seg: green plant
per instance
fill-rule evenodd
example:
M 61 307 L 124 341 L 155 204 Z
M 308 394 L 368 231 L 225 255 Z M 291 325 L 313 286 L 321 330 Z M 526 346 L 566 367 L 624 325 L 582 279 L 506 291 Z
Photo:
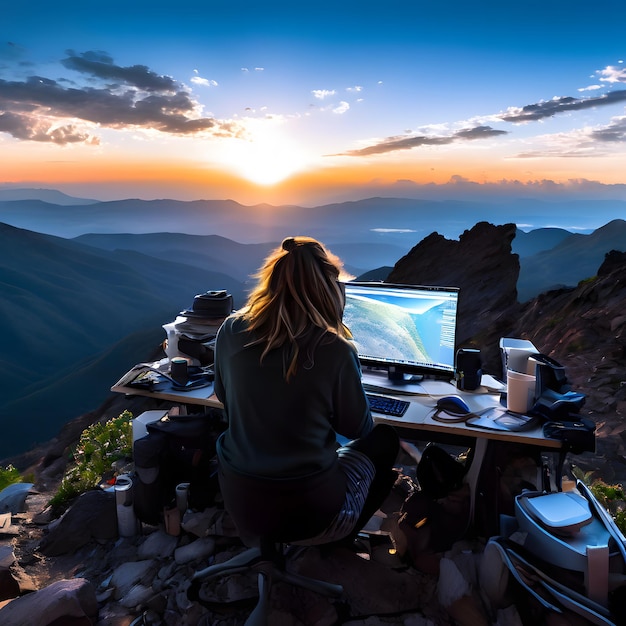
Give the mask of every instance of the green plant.
M 593 283 L 596 280 L 597 276 L 593 276 L 586 278 L 579 281 L 578 284 L 579 287 L 584 285 L 587 284 Z
M 17 469 L 13 465 L 9 465 L 4 468 L 0 468 L 0 491 L 10 485 L 15 483 L 22 482 L 22 477 Z
M 114 474 L 114 465 L 118 460 L 132 457 L 132 413 L 125 410 L 122 414 L 103 423 L 96 423 L 84 430 L 73 453 L 73 460 L 66 472 L 57 491 L 51 500 L 50 505 L 56 508 L 62 507 L 75 497 L 88 490 L 99 486 L 107 474 Z
M 626 494 L 623 489 L 622 485 L 610 485 L 600 479 L 591 480 L 592 472 L 583 473 L 579 468 L 573 466 L 572 470 L 575 476 L 587 485 L 594 496 L 600 503 L 611 515 L 621 532 L 626 535 Z

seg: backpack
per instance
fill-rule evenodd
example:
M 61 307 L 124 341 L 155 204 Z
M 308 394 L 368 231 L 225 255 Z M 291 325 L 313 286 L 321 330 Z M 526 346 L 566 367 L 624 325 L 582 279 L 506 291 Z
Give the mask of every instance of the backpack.
M 147 435 L 134 441 L 133 452 L 135 465 L 134 492 L 134 507 L 136 516 L 140 521 L 150 524 L 159 524 L 164 507 L 172 505 L 176 496 L 176 486 L 182 483 L 189 483 L 189 507 L 196 510 L 203 510 L 213 502 L 218 489 L 216 451 L 216 440 L 225 427 L 219 410 L 208 414 L 167 417 L 146 425 Z
M 463 483 L 466 467 L 441 447 L 429 443 L 425 449 L 416 469 L 416 478 L 420 487 L 408 494 L 401 507 L 397 525 L 397 544 L 406 548 L 405 556 L 415 565 L 422 555 L 442 552 L 448 549 L 463 536 L 469 525 L 470 501 L 469 485 Z

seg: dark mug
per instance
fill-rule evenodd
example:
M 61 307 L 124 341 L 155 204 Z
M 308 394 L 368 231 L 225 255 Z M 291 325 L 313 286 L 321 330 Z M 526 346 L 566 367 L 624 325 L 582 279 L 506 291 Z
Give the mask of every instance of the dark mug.
M 180 357 L 175 357 L 171 359 L 170 366 L 170 376 L 178 385 L 183 386 L 187 385 L 188 379 L 188 363 L 187 359 Z
M 456 358 L 456 378 L 457 388 L 461 390 L 475 390 L 480 386 L 482 378 L 482 366 L 480 350 L 468 348 L 462 348 L 457 351 Z

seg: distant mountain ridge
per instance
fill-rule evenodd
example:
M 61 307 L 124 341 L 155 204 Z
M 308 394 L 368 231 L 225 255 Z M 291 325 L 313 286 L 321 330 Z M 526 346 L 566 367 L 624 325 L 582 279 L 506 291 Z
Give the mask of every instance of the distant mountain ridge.
M 433 231 L 454 238 L 477 222 L 531 224 L 534 229 L 553 226 L 558 222 L 569 225 L 578 219 L 585 232 L 590 232 L 602 224 L 626 215 L 626 200 L 581 201 L 569 200 L 547 202 L 533 199 L 499 198 L 491 201 L 417 199 L 399 198 L 374 198 L 308 207 L 293 205 L 243 205 L 232 200 L 197 200 L 193 201 L 128 199 L 95 203 L 89 202 L 72 206 L 43 202 L 39 199 L 3 200 L 0 194 L 0 222 L 44 233 L 70 238 L 86 234 L 172 232 L 192 234 L 220 235 L 242 243 L 259 243 L 279 240 L 290 234 L 308 234 L 331 244 L 337 241 L 346 242 L 390 243 L 407 248 Z
M 99 200 L 74 197 L 54 189 L 40 189 L 24 188 L 4 187 L 0 186 L 0 201 L 31 200 L 39 200 L 45 202 L 64 206 L 79 205 L 98 203 Z
M 603 261 L 605 254 L 612 250 L 626 251 L 626 221 L 619 219 L 610 222 L 588 235 L 572 234 L 563 238 L 552 248 L 540 251 L 523 259 L 517 286 L 519 301 L 526 301 L 546 290 L 566 286 L 576 286 L 580 280 L 593 277 Z
M 0 378 L 3 388 L 0 424 L 6 431 L 0 446 L 0 459 L 18 447 L 47 439 L 67 420 L 99 404 L 113 382 L 134 363 L 154 351 L 165 337 L 161 325 L 172 320 L 180 310 L 190 305 L 194 295 L 208 289 L 225 288 L 234 294 L 236 307 L 242 304 L 253 274 L 267 254 L 285 234 L 313 234 L 326 231 L 328 238 L 319 237 L 346 262 L 346 269 L 354 275 L 384 279 L 423 239 L 417 232 L 384 234 L 364 227 L 349 229 L 355 215 L 360 213 L 363 224 L 400 224 L 417 206 L 383 199 L 348 203 L 352 215 L 344 219 L 336 215 L 345 204 L 313 208 L 257 206 L 256 224 L 266 221 L 267 233 L 280 236 L 246 244 L 217 234 L 155 232 L 160 217 L 173 210 L 169 200 L 135 205 L 133 201 L 64 207 L 30 199 L 0 203 L 0 222 L 5 211 L 26 221 L 42 214 L 53 228 L 68 229 L 63 220 L 73 214 L 76 229 L 86 231 L 73 239 L 50 235 L 0 223 L 0 320 L 5 337 L 0 355 Z M 506 226 L 512 252 L 519 255 L 518 299 L 522 302 L 561 283 L 573 287 L 583 279 L 594 276 L 606 252 L 626 249 L 626 222 L 618 218 L 587 236 L 549 227 L 528 232 Z M 255 212 L 234 202 L 180 203 L 186 211 L 199 214 L 206 222 L 207 207 L 218 206 L 214 223 L 231 221 L 231 229 L 249 227 L 246 219 Z M 149 233 L 96 233 L 102 224 L 100 220 L 112 225 L 141 222 Z M 436 231 L 431 255 L 444 265 L 451 262 L 444 252 L 452 242 Z M 299 216 L 318 211 L 315 231 L 297 222 Z M 170 223 L 190 224 L 178 215 L 169 215 Z M 401 208 L 386 221 L 385 206 Z M 116 215 L 102 213 L 103 206 Z

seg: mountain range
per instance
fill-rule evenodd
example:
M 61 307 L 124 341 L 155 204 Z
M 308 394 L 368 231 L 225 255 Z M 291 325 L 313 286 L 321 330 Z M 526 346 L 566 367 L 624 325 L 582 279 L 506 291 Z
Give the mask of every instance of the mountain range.
M 129 200 L 109 203 L 77 199 L 40 190 L 9 200 L 0 195 L 0 322 L 3 332 L 0 368 L 2 386 L 0 460 L 52 437 L 64 423 L 97 406 L 108 396 L 110 386 L 129 368 L 157 350 L 165 337 L 162 327 L 192 303 L 194 295 L 213 289 L 227 289 L 233 294 L 236 307 L 243 303 L 251 276 L 284 234 L 304 233 L 319 237 L 345 261 L 347 271 L 358 277 L 377 270 L 382 278 L 421 241 L 422 225 L 407 233 L 388 233 L 368 228 L 350 228 L 358 214 L 366 224 L 391 229 L 409 220 L 409 206 L 404 200 L 384 201 L 377 199 L 312 209 L 300 207 L 243 207 L 231 201 L 189 202 Z M 542 228 L 527 232 L 516 228 L 511 250 L 520 258 L 518 298 L 525 301 L 557 285 L 573 285 L 595 274 L 607 251 L 626 248 L 626 221 L 614 220 L 589 234 L 574 234 L 561 228 Z M 242 231 L 244 242 L 222 234 Z M 245 241 L 257 227 L 256 241 Z M 194 224 L 197 229 L 194 235 L 184 231 Z M 421 220 L 412 215 L 413 225 Z

